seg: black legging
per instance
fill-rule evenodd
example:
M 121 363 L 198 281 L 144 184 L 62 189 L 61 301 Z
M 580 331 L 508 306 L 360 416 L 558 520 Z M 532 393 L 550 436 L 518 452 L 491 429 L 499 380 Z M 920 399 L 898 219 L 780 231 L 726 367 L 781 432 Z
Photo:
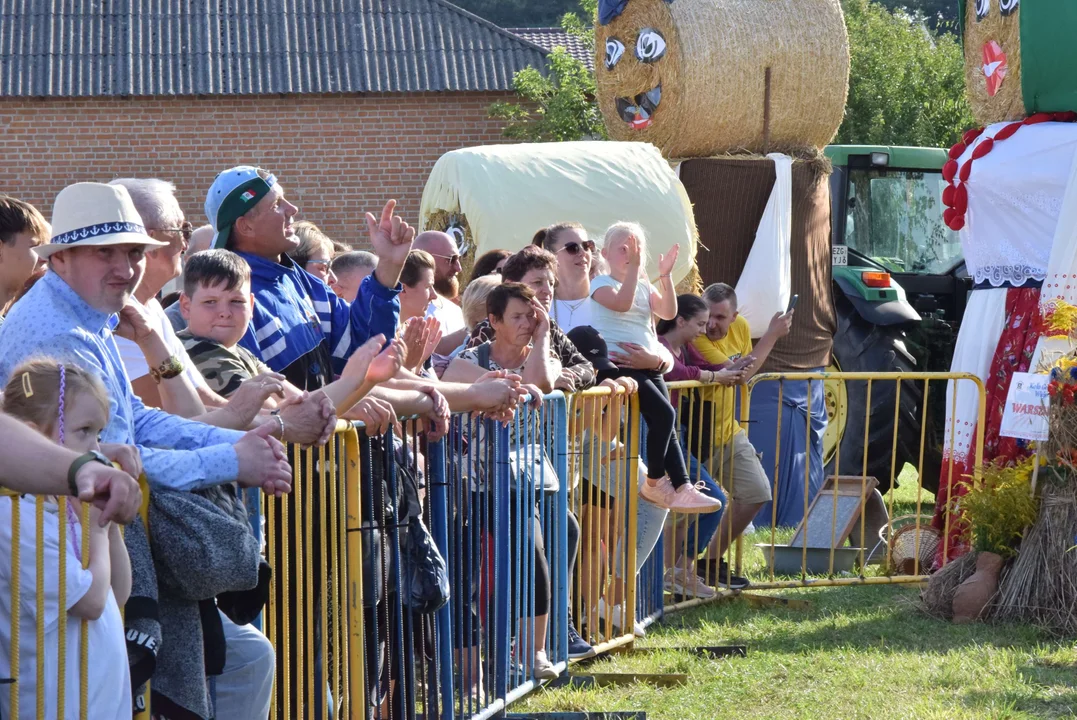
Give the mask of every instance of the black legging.
M 689 482 L 688 472 L 680 444 L 676 437 L 676 412 L 671 403 L 668 389 L 665 384 L 662 375 L 654 371 L 622 369 L 620 375 L 635 380 L 639 386 L 638 396 L 640 412 L 647 424 L 647 457 L 648 461 L 647 476 L 652 479 L 658 479 L 668 474 L 672 486 L 677 489 Z

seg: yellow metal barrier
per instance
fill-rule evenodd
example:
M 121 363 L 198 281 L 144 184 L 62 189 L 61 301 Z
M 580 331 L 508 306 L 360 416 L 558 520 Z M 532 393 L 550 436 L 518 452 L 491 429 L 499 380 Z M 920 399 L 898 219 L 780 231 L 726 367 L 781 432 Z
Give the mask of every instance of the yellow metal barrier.
M 955 403 L 958 382 L 972 383 L 976 389 L 979 407 L 977 428 L 971 449 L 974 477 L 978 477 L 982 467 L 985 391 L 981 379 L 969 373 L 851 373 L 802 372 L 757 374 L 740 391 L 740 424 L 749 427 L 752 393 L 761 382 L 778 382 L 777 404 L 782 407 L 785 382 L 832 381 L 866 383 L 863 447 L 867 448 L 871 431 L 872 391 L 884 383 L 895 383 L 894 427 L 890 445 L 890 474 L 888 486 L 893 488 L 903 468 L 898 465 L 898 420 L 904 383 L 922 384 L 914 520 L 908 527 L 914 531 L 909 574 L 894 573 L 891 541 L 894 536 L 895 492 L 889 492 L 884 499 L 887 519 L 878 539 L 869 536 L 865 502 L 874 496 L 874 485 L 868 473 L 868 453 L 861 450 L 862 460 L 850 473 L 842 471 L 840 442 L 819 492 L 837 509 L 840 497 L 856 498 L 859 532 L 853 531 L 853 547 L 857 547 L 855 575 L 839 572 L 834 563 L 839 549 L 845 542 L 847 528 L 838 526 L 838 512 L 830 513 L 830 546 L 825 551 L 825 567 L 809 571 L 809 545 L 806 528 L 794 551 L 799 557 L 799 578 L 782 577 L 776 570 L 776 555 L 791 536 L 791 528 L 778 528 L 778 499 L 782 474 L 782 412 L 776 415 L 774 465 L 767 468 L 773 495 L 770 528 L 757 529 L 755 537 L 766 548 L 745 547 L 742 537 L 732 537 L 732 525 L 723 521 L 724 537 L 711 542 L 707 552 L 690 553 L 690 540 L 698 550 L 699 536 L 690 537 L 689 522 L 699 529 L 698 517 L 672 516 L 667 529 L 667 567 L 672 561 L 682 572 L 694 572 L 699 554 L 717 559 L 716 548 L 724 547 L 727 564 L 737 575 L 747 573 L 753 589 L 922 582 L 927 576 L 921 564 L 921 534 L 935 505 L 923 486 L 924 456 L 931 384 L 948 381 Z M 670 390 L 682 395 L 678 407 L 681 432 L 685 432 L 688 452 L 699 452 L 720 441 L 713 431 L 726 418 L 720 417 L 734 389 L 691 382 L 670 383 Z M 728 465 L 720 448 L 713 448 L 708 462 L 702 457 L 692 479 L 699 482 L 705 469 L 734 503 L 736 499 L 732 481 L 735 456 L 730 452 Z M 805 453 L 803 516 L 808 517 L 812 499 L 810 453 Z M 869 573 L 868 564 L 885 541 L 886 549 L 881 555 L 882 569 L 878 574 Z M 679 602 L 665 604 L 666 611 L 700 603 L 698 598 L 682 597 Z M 942 532 L 943 557 L 947 557 L 951 518 L 947 514 Z M 805 436 L 811 437 L 811 392 L 807 396 Z M 943 478 L 955 479 L 954 458 L 948 457 Z M 760 559 L 768 568 L 761 578 L 756 570 Z M 717 577 L 705 577 L 708 586 L 717 586 Z M 950 437 L 955 436 L 954 419 L 950 418 Z M 716 598 L 728 596 L 728 592 L 718 592 Z
M 273 569 L 269 602 L 263 614 L 263 627 L 277 654 L 277 687 L 271 711 L 271 718 L 330 716 L 364 718 L 364 682 L 363 619 L 359 487 L 359 446 L 357 432 L 349 423 L 341 422 L 327 446 L 308 449 L 289 448 L 293 471 L 292 494 L 259 500 L 266 520 L 266 544 L 268 561 Z
M 12 678 L 2 678 L 8 689 L 8 718 L 20 718 L 20 692 L 28 683 L 34 686 L 35 716 L 41 718 L 51 714 L 58 718 L 68 717 L 69 703 L 75 703 L 81 720 L 88 719 L 88 669 L 89 665 L 88 620 L 84 618 L 79 621 L 78 698 L 69 698 L 67 691 L 67 659 L 68 645 L 66 616 L 67 590 L 68 497 L 59 497 L 53 501 L 43 496 L 34 496 L 34 571 L 35 645 L 35 674 L 31 677 L 21 677 L 20 664 L 21 656 L 22 562 L 21 541 L 23 496 L 8 490 L 0 489 L 0 497 L 8 498 L 10 505 L 9 558 L 10 613 L 8 667 Z M 47 683 L 41 680 L 46 677 L 46 657 L 51 654 L 46 642 L 46 622 L 47 582 L 56 582 L 57 608 L 62 617 L 57 624 L 56 657 L 57 682 L 54 713 L 48 712 Z M 45 578 L 45 515 L 48 505 L 54 505 L 57 516 L 57 547 L 65 551 L 57 553 L 57 572 L 55 578 Z M 143 501 L 140 510 L 141 521 L 148 527 L 149 488 L 144 476 L 139 478 Z M 82 568 L 88 570 L 90 561 L 90 533 L 82 531 L 80 553 Z M 79 519 L 80 527 L 87 528 L 90 522 L 90 506 L 83 503 Z
M 633 621 L 636 602 L 636 537 L 637 533 L 639 413 L 637 396 L 626 394 L 624 388 L 597 387 L 568 397 L 568 444 L 569 510 L 579 521 L 579 545 L 570 610 L 580 631 L 599 653 L 633 642 Z

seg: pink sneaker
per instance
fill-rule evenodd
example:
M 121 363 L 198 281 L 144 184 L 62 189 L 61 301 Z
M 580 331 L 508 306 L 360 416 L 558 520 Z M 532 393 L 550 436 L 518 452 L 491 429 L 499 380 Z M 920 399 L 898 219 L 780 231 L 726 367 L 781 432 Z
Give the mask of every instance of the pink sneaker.
M 662 477 L 652 486 L 650 477 L 643 483 L 639 490 L 639 495 L 649 502 L 663 509 L 667 510 L 671 509 L 676 497 L 676 491 L 673 487 L 668 477 Z
M 674 496 L 669 509 L 674 512 L 689 514 L 708 513 L 720 510 L 723 505 L 720 501 L 701 492 L 699 488 L 690 483 L 686 483 L 674 492 Z

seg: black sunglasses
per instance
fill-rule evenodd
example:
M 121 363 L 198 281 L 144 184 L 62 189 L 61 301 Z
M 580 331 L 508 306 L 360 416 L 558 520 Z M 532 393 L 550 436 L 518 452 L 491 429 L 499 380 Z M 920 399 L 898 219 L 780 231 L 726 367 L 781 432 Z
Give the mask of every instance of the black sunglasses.
M 557 251 L 560 252 L 564 251 L 574 256 L 579 254 L 583 250 L 593 253 L 595 249 L 595 242 L 588 240 L 581 243 L 574 241 L 567 243 Z

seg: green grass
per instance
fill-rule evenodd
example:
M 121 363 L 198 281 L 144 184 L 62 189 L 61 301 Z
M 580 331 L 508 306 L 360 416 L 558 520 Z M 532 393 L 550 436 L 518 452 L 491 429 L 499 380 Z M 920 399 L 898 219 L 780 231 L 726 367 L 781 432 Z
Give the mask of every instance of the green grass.
M 912 718 L 925 720 L 1067 718 L 1077 717 L 1077 651 L 1071 642 L 1059 641 L 1029 626 L 977 624 L 957 626 L 926 617 L 917 610 L 918 588 L 909 586 L 868 586 L 775 591 L 767 594 L 810 601 L 810 610 L 752 606 L 742 598 L 669 615 L 652 627 L 637 647 L 669 648 L 667 653 L 614 655 L 574 669 L 574 673 L 686 673 L 689 684 L 667 689 L 640 684 L 583 690 L 542 690 L 513 707 L 512 711 L 644 710 L 654 720 L 713 720 L 717 718 Z M 748 645 L 747 658 L 705 659 L 676 648 L 731 644 Z M 916 494 L 911 481 L 895 492 L 895 502 L 907 507 L 894 514 L 911 513 Z

